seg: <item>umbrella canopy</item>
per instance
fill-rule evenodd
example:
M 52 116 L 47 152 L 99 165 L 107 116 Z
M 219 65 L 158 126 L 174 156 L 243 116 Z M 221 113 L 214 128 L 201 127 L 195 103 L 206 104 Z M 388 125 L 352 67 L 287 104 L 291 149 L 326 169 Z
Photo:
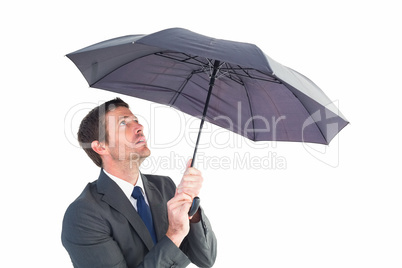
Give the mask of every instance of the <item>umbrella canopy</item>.
M 72 60 L 82 73 L 90 86 L 140 98 L 174 107 L 190 115 L 204 118 L 211 123 L 230 130 L 254 141 L 289 141 L 328 144 L 348 122 L 326 95 L 311 80 L 299 73 L 275 61 L 261 51 L 256 45 L 212 38 L 179 28 L 173 28 L 147 35 L 130 35 L 109 40 L 87 47 L 67 55 Z M 209 104 L 205 110 L 208 94 L 210 92 Z

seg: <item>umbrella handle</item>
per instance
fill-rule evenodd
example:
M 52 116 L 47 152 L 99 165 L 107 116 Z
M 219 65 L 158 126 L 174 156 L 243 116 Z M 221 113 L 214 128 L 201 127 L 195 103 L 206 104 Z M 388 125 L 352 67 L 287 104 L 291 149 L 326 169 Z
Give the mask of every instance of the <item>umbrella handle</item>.
M 189 217 L 191 217 L 198 211 L 200 204 L 200 199 L 197 195 L 193 200 L 192 204 L 188 213 Z

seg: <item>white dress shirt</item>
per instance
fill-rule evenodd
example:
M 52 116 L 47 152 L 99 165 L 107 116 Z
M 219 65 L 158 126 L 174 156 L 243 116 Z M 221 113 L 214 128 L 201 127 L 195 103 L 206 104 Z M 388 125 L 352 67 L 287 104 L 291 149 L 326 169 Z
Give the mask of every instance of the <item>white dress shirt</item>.
M 121 189 L 125 195 L 129 200 L 135 209 L 137 210 L 137 200 L 131 196 L 135 186 L 137 186 L 141 187 L 143 195 L 145 200 L 149 207 L 149 205 L 148 201 L 144 188 L 141 173 L 139 173 L 139 177 L 138 177 L 136 185 L 132 185 L 132 184 L 124 180 L 112 175 L 108 173 L 104 170 L 105 174 L 109 176 Z

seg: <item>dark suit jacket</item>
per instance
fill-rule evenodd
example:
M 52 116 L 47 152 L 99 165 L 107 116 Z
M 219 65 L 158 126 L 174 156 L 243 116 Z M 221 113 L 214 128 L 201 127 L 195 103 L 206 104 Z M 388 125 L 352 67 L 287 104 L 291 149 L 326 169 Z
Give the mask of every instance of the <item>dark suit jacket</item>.
M 215 261 L 217 248 L 216 239 L 209 221 L 201 208 L 201 222 L 190 225 L 190 231 L 179 249 L 166 235 L 168 227 L 167 202 L 174 196 L 176 187 L 174 183 L 169 177 L 149 175 L 142 175 L 145 191 L 149 201 L 158 240 L 158 244 L 154 245 L 151 237 L 144 223 L 130 202 L 116 183 L 105 174 L 102 170 L 98 180 L 88 184 L 81 194 L 68 208 L 64 217 L 62 231 L 62 242 L 70 256 L 74 267 L 85 267 L 89 268 L 102 267 L 185 267 L 191 262 L 201 267 L 211 267 Z

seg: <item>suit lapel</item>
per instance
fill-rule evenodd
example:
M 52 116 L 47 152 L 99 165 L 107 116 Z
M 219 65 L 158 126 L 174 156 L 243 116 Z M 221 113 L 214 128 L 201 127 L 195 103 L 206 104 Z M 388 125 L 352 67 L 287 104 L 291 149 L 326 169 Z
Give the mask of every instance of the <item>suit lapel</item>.
M 155 232 L 156 232 L 158 241 L 166 234 L 168 228 L 167 211 L 166 202 L 162 196 L 160 191 L 158 189 L 145 175 L 141 174 L 146 194 L 149 202 L 154 224 Z
M 102 200 L 118 211 L 125 216 L 131 225 L 145 244 L 149 251 L 154 245 L 154 244 L 147 228 L 141 218 L 135 210 L 132 205 L 118 185 L 103 172 L 102 170 L 97 183 L 98 187 L 98 192 L 103 195 Z M 154 191 L 150 191 L 151 194 Z

